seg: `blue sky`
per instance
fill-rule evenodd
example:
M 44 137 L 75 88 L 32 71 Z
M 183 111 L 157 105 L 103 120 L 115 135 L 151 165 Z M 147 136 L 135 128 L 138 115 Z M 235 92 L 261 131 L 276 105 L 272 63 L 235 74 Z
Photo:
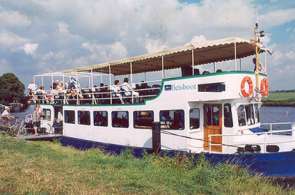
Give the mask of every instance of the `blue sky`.
M 200 0 L 196 1 L 190 0 L 86 0 L 28 0 L 24 1 L 14 0 L 0 0 L 0 74 L 7 72 L 15 72 L 20 79 L 27 84 L 31 79 L 33 74 L 61 70 L 77 66 L 92 64 L 134 55 L 157 51 L 167 48 L 183 45 L 193 40 L 213 39 L 236 36 L 250 39 L 253 25 L 257 19 L 262 27 L 267 33 L 266 45 L 274 51 L 270 61 L 269 73 L 271 89 L 295 89 L 295 71 L 294 67 L 295 57 L 295 0 L 262 0 L 258 1 L 248 0 Z

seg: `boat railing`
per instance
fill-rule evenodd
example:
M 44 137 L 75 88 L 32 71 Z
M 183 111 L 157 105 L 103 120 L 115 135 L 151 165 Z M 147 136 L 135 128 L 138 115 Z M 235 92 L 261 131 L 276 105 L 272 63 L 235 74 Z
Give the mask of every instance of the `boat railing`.
M 246 145 L 261 145 L 263 150 L 265 153 L 267 145 L 285 144 L 290 143 L 295 143 L 295 139 L 293 139 L 286 141 L 279 141 L 281 140 L 275 141 L 268 141 L 268 139 L 272 136 L 276 136 L 281 135 L 286 136 L 290 136 L 294 137 L 295 135 L 295 130 L 292 125 L 292 129 L 282 130 L 276 130 L 261 132 L 253 133 L 233 134 L 212 134 L 208 135 L 208 140 L 209 152 L 212 152 L 212 146 L 231 147 L 236 147 L 236 148 L 245 146 Z M 237 137 L 237 138 L 241 137 L 245 137 L 246 136 L 250 138 L 250 137 L 257 138 L 257 136 L 263 137 L 264 138 L 257 141 L 238 142 L 237 144 L 224 144 L 223 142 L 219 143 L 218 143 L 212 139 L 219 137 L 224 138 L 228 138 L 228 137 L 232 138 Z M 293 125 L 293 123 L 272 123 L 275 124 L 289 124 Z M 247 140 L 251 140 L 252 139 L 245 139 Z
M 78 104 L 76 105 L 85 104 L 117 104 L 117 100 L 123 99 L 129 101 L 125 103 L 132 103 L 137 102 L 136 103 L 144 101 L 144 99 L 156 97 L 160 93 L 161 85 L 151 86 L 147 84 L 154 83 L 158 83 L 162 80 L 156 80 L 154 81 L 144 82 L 145 87 L 138 88 L 132 88 L 132 90 L 121 90 L 122 85 L 119 84 L 120 90 L 116 91 L 117 92 L 113 91 L 109 85 L 99 87 L 89 88 L 82 88 L 74 89 L 76 93 L 72 96 L 65 90 L 54 95 L 49 92 L 51 91 L 46 91 L 46 94 L 40 97 L 36 100 L 42 103 L 57 104 L 57 103 L 62 104 Z M 144 83 L 133 83 L 135 85 Z

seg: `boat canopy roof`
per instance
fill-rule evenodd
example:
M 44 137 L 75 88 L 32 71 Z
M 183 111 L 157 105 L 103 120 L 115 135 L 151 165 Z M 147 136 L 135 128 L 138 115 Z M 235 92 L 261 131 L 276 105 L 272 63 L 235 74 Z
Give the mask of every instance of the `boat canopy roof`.
M 179 68 L 187 66 L 189 67 L 193 64 L 194 66 L 217 62 L 242 58 L 255 54 L 255 43 L 252 41 L 235 37 L 215 40 L 202 42 L 192 42 L 191 44 L 176 48 L 161 51 L 156 53 L 146 54 L 108 62 L 75 68 L 67 70 L 63 72 L 90 72 L 111 73 L 115 75 L 123 75 L 155 71 L 159 71 L 163 69 L 170 69 Z M 262 48 L 259 44 L 258 48 Z

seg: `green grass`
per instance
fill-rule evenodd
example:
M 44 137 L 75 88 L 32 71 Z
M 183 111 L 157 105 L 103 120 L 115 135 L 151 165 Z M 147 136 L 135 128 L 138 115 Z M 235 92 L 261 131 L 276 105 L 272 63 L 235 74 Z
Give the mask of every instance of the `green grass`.
M 148 155 L 141 159 L 136 159 L 127 152 L 119 156 L 115 156 L 107 155 L 98 150 L 79 151 L 68 147 L 62 147 L 59 143 L 39 142 L 30 142 L 20 141 L 5 135 L 0 135 L 0 193 L 23 194 L 106 194 L 114 193 L 119 194 L 232 194 L 295 194 L 294 192 L 285 190 L 277 186 L 272 185 L 269 180 L 258 176 L 252 176 L 245 170 L 234 166 L 226 165 L 220 165 L 213 167 L 202 159 L 195 165 L 186 157 L 173 159 L 164 157 L 159 157 Z
M 274 105 L 291 106 L 295 106 L 295 92 L 271 92 L 268 97 L 263 99 L 264 104 L 267 105 Z

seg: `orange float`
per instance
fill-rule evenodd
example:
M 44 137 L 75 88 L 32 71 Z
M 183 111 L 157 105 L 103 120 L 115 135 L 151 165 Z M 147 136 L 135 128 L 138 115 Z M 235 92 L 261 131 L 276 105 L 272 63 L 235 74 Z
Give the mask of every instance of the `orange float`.
M 269 94 L 269 84 L 267 79 L 263 79 L 262 81 L 261 79 L 260 88 L 260 92 L 262 96 L 268 96 Z
M 253 92 L 253 84 L 252 80 L 249 76 L 245 76 L 247 77 L 244 77 L 241 83 L 241 92 L 242 96 L 247 97 L 252 96 Z M 248 84 L 248 90 L 245 89 L 246 83 Z

